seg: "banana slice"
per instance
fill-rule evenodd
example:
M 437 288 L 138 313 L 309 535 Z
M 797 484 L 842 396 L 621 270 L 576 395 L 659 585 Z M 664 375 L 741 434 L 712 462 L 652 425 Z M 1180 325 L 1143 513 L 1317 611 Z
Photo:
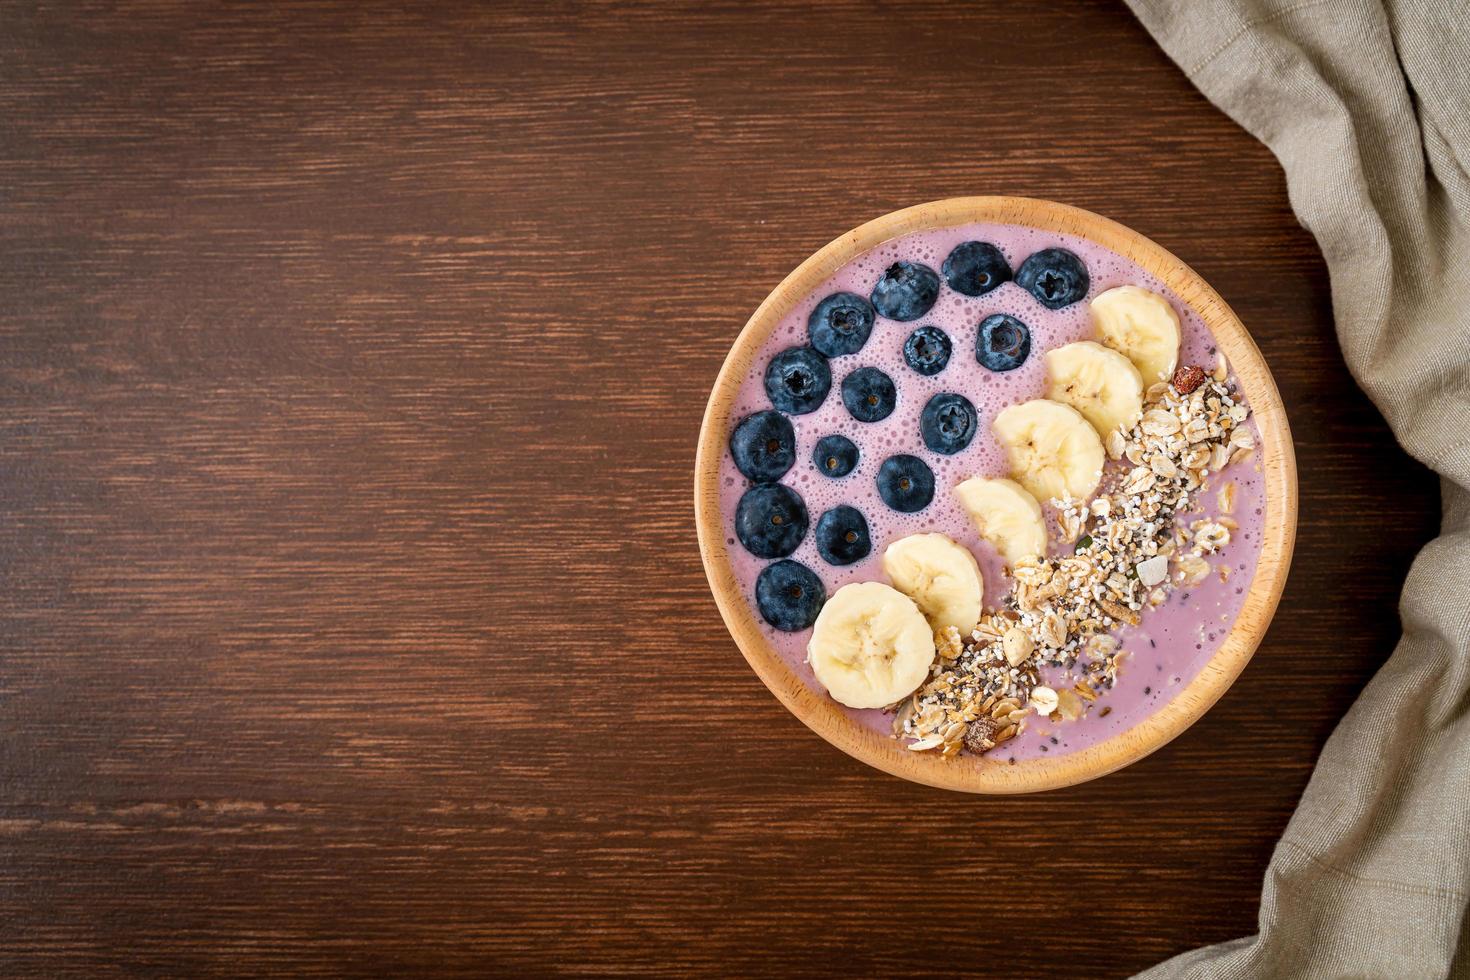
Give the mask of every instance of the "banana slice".
M 935 633 L 953 625 L 964 635 L 974 629 L 980 617 L 983 584 L 977 561 L 968 549 L 940 533 L 922 533 L 908 536 L 889 545 L 882 558 L 883 569 L 897 589 L 915 601 Z
M 1053 401 L 1038 399 L 1008 407 L 995 417 L 991 426 L 997 439 L 1007 450 L 1014 478 L 1039 501 L 1070 498 L 1081 502 L 1090 498 L 1101 480 L 1104 452 L 1100 438 L 1090 423 L 1073 407 Z
M 914 602 L 900 592 L 879 582 L 851 583 L 837 590 L 826 602 L 816 620 L 808 647 L 808 661 L 815 675 L 835 700 L 852 708 L 882 708 L 909 695 L 926 679 L 935 655 L 934 633 Z
M 1094 342 L 1082 341 L 1056 348 L 1044 354 L 1051 382 L 1047 397 L 1075 407 L 1094 427 L 1103 439 L 1119 427 L 1130 428 L 1141 418 L 1144 389 L 1140 372 L 1126 356 Z
M 1181 333 L 1179 317 L 1167 300 L 1155 293 L 1137 286 L 1124 285 L 1100 293 L 1090 304 L 1091 315 L 1101 343 L 1127 356 L 1138 368 L 1145 386 L 1170 379 L 1177 364 Z
M 971 478 L 958 485 L 954 492 L 982 537 L 996 547 L 1007 563 L 1013 566 L 1023 557 L 1040 557 L 1046 555 L 1047 535 L 1042 509 L 1036 498 L 1021 485 L 1010 479 Z

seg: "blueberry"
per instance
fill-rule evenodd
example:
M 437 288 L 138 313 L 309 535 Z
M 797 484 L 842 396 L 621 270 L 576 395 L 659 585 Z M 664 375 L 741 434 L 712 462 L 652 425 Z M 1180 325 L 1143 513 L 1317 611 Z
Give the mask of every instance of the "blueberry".
M 823 513 L 817 523 L 814 537 L 818 553 L 828 563 L 836 566 L 847 565 L 866 557 L 870 553 L 871 545 L 868 525 L 863 515 L 858 509 L 844 504 L 835 507 Z
M 910 367 L 921 375 L 932 376 L 943 370 L 949 360 L 952 350 L 952 344 L 949 337 L 939 328 L 932 326 L 920 326 L 908 337 L 904 345 L 904 357 Z
M 1030 293 L 1046 308 L 1057 310 L 1077 302 L 1086 296 L 1091 282 L 1085 266 L 1075 253 L 1062 248 L 1048 248 L 1031 255 L 1022 264 L 1016 274 L 1016 282 Z
M 995 314 L 985 318 L 980 324 L 977 337 L 976 354 L 979 363 L 990 370 L 998 372 L 1010 371 L 1021 366 L 1029 356 L 1030 346 L 1030 333 L 1026 325 L 1018 319 L 1008 314 Z
M 1012 272 L 1006 259 L 997 246 L 987 242 L 967 241 L 955 247 L 944 261 L 942 270 L 946 280 L 954 290 L 968 296 L 981 296 L 995 289 L 1012 278 Z
M 877 475 L 877 485 L 880 495 L 887 505 L 897 511 L 908 513 L 916 512 L 925 508 L 933 498 L 935 483 L 932 471 L 921 459 L 911 455 L 900 454 L 887 458 L 881 466 Z
M 889 266 L 880 277 L 871 294 L 872 304 L 881 316 L 900 321 L 910 321 L 920 318 L 932 308 L 938 298 L 940 277 L 931 268 L 919 263 L 900 261 Z
M 735 428 L 730 437 L 730 449 L 735 463 L 740 472 L 754 482 L 775 481 L 787 472 L 795 462 L 795 433 L 791 423 L 784 415 L 772 410 L 764 410 L 745 417 Z
M 780 352 L 771 359 L 765 372 L 765 387 L 773 405 L 787 414 L 804 414 L 814 411 L 822 404 L 831 387 L 831 373 L 826 357 L 810 347 L 795 347 Z
M 892 380 L 885 372 L 873 367 L 864 367 L 851 372 L 843 381 L 841 387 L 841 397 L 849 413 L 857 420 L 863 422 L 875 422 L 886 418 L 894 409 L 896 402 L 896 389 Z
M 953 455 L 963 450 L 970 444 L 978 427 L 978 417 L 974 405 L 964 396 L 953 393 L 939 393 L 930 399 L 921 413 L 921 435 L 926 446 L 934 452 L 946 455 Z
M 858 447 L 849 439 L 840 435 L 829 435 L 817 441 L 812 457 L 814 465 L 822 475 L 833 478 L 846 476 L 856 467 L 859 457 Z
M 762 617 L 776 629 L 788 632 L 797 632 L 809 628 L 815 621 L 826 600 L 826 591 L 820 579 L 811 569 L 796 561 L 782 560 L 767 566 L 758 576 L 755 589 L 757 605 Z
M 809 317 L 808 330 L 812 346 L 824 355 L 831 357 L 853 354 L 860 350 L 869 338 L 876 316 L 873 306 L 865 297 L 849 292 L 839 292 L 828 296 L 816 305 Z
M 808 529 L 808 515 L 802 498 L 792 489 L 781 484 L 763 483 L 750 488 L 741 498 L 737 506 L 735 528 L 737 536 L 746 549 L 759 558 L 782 558 L 795 551 Z

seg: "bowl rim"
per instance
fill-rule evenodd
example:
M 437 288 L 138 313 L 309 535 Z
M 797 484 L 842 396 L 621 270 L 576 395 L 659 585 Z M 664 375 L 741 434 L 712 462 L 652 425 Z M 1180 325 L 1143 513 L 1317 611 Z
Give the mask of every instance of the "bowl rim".
M 885 214 L 836 238 L 797 266 L 761 303 L 736 338 L 717 376 L 703 417 L 696 456 L 694 488 L 696 529 L 705 573 L 726 626 L 749 665 L 784 706 L 804 724 L 841 751 L 891 775 L 939 788 L 982 794 L 1014 794 L 1066 787 L 1113 772 L 1154 752 L 1191 726 L 1225 693 L 1250 660 L 1266 632 L 1284 589 L 1295 541 L 1297 514 L 1296 458 L 1284 406 L 1265 360 L 1242 322 L 1213 288 L 1176 256 L 1146 237 L 1094 212 L 1046 200 L 1004 196 L 970 196 L 931 201 Z M 1238 617 L 1216 653 L 1173 699 L 1133 727 L 1079 752 L 1009 764 L 952 760 L 906 750 L 901 742 L 860 725 L 824 692 L 808 687 L 764 638 L 752 606 L 739 591 L 729 559 L 719 498 L 719 468 L 728 437 L 731 408 L 756 353 L 790 310 L 854 257 L 901 235 L 973 222 L 1011 224 L 1086 238 L 1129 259 L 1154 276 L 1202 318 L 1245 392 L 1262 440 L 1257 448 L 1265 487 L 1266 511 L 1260 560 Z

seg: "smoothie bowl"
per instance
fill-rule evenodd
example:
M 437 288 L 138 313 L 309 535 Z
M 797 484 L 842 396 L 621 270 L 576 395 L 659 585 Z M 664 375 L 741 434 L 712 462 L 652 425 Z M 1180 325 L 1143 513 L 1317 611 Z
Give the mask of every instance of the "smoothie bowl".
M 1026 792 L 1078 783 L 1136 761 L 1186 729 L 1224 693 L 1257 648 L 1284 587 L 1297 521 L 1295 461 L 1283 407 L 1257 347 L 1223 300 L 1183 263 L 1152 242 L 1098 215 L 1049 202 L 1012 198 L 960 198 L 913 207 L 875 220 L 832 242 L 797 268 L 760 306 L 736 341 L 714 387 L 702 427 L 696 469 L 696 519 L 706 573 L 727 627 L 757 675 L 800 720 L 845 752 L 894 775 L 941 787 L 981 793 Z

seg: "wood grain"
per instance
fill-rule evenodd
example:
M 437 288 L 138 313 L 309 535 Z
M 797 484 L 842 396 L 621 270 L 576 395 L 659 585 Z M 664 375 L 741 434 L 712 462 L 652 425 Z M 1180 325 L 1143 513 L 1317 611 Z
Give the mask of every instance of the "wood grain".
M 1119 5 L 907 3 L 339 3 L 133 2 L 7 4 L 0 39 L 0 952 L 6 975 L 728 974 L 973 973 L 1118 976 L 1193 946 L 1251 933 L 1262 870 L 1328 732 L 1397 639 L 1396 596 L 1411 557 L 1436 526 L 1436 482 L 1401 453 L 1340 362 L 1320 255 L 1293 218 L 1272 157 L 1206 104 Z M 792 266 L 843 229 L 913 202 L 988 192 L 1063 200 L 1125 222 L 1186 260 L 1251 324 L 1289 410 L 1302 476 L 1297 559 L 1278 615 L 1253 663 L 1205 719 L 1159 753 L 1103 781 L 1026 799 L 971 799 L 876 774 L 809 733 L 767 692 L 736 651 L 709 597 L 694 538 L 690 477 L 701 409 L 738 326 Z M 1025 876 L 1016 894 L 998 896 L 989 880 L 999 871 Z M 938 904 L 958 894 L 976 905 L 963 917 Z

